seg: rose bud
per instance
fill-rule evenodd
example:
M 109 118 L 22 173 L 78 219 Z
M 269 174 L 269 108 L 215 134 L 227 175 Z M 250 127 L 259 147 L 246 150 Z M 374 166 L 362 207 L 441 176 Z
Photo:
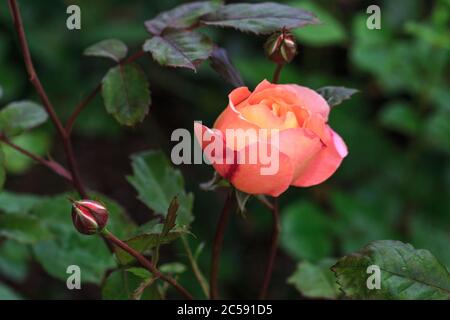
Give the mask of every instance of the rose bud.
M 290 186 L 307 187 L 320 184 L 332 176 L 348 153 L 344 141 L 328 124 L 330 108 L 325 99 L 314 90 L 294 84 L 273 84 L 264 79 L 251 93 L 247 87 L 240 87 L 229 93 L 229 104 L 216 121 L 212 130 L 198 123 L 194 124 L 195 133 L 206 158 L 210 161 L 217 172 L 239 190 L 249 194 L 260 194 L 279 196 Z M 263 172 L 270 164 L 262 155 L 268 152 L 263 150 L 271 150 L 275 152 L 278 168 L 269 174 Z M 258 150 L 257 157 L 251 162 L 251 150 Z M 277 139 L 271 139 L 270 132 L 276 132 Z M 211 148 L 219 141 L 222 148 Z M 243 131 L 247 137 L 242 139 Z
M 281 33 L 276 33 L 270 36 L 265 43 L 264 47 L 267 57 L 274 62 L 278 64 L 290 63 L 297 53 L 297 47 L 294 36 L 286 30 L 282 30 Z
M 72 201 L 72 217 L 73 223 L 75 227 L 80 233 L 90 235 L 94 234 L 102 230 L 106 226 L 108 219 L 109 214 L 107 210 L 101 203 L 91 200 L 80 200 L 78 201 Z

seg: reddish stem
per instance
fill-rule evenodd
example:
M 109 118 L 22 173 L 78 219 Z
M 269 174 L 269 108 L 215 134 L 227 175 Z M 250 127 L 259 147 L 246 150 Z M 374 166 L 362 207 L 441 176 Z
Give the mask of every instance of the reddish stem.
M 66 169 L 60 164 L 53 160 L 48 160 L 41 157 L 26 150 L 10 141 L 6 136 L 0 135 L 0 140 L 7 145 L 19 152 L 35 161 L 45 166 L 51 170 L 55 173 L 72 183 L 72 178 L 70 172 Z
M 229 193 L 226 200 L 217 225 L 213 244 L 212 255 L 211 269 L 210 276 L 210 299 L 218 299 L 218 287 L 217 283 L 220 261 L 220 257 L 224 236 L 225 231 L 229 218 L 231 212 L 234 205 L 234 199 L 233 188 Z
M 142 255 L 137 251 L 129 246 L 110 232 L 105 229 L 102 233 L 106 240 L 119 247 L 134 257 L 140 264 L 151 272 L 154 276 L 159 278 L 165 281 L 171 285 L 176 289 L 187 299 L 192 300 L 193 296 L 174 279 L 173 278 L 162 273 L 154 266 L 152 262 L 148 260 Z
M 100 82 L 97 86 L 75 109 L 69 118 L 66 125 L 65 129 L 69 137 L 71 133 L 75 122 L 78 116 L 84 109 L 95 97 L 100 91 L 102 86 Z
M 273 218 L 273 229 L 270 248 L 269 255 L 264 276 L 263 284 L 261 288 L 260 295 L 260 299 L 266 299 L 268 289 L 272 275 L 275 260 L 277 251 L 279 235 L 280 231 L 280 224 L 279 211 L 278 198 L 274 198 L 273 208 L 271 211 Z
M 8 0 L 9 5 L 14 22 L 15 29 L 18 35 L 20 45 L 23 55 L 25 65 L 31 82 L 35 88 L 43 103 L 45 109 L 56 128 L 63 142 L 66 155 L 70 171 L 71 171 L 72 183 L 82 198 L 86 198 L 88 197 L 79 175 L 77 168 L 71 141 L 66 131 L 58 117 L 49 99 L 45 90 L 42 85 L 34 67 L 28 45 L 19 9 L 16 0 Z
M 144 55 L 145 55 L 145 52 L 141 49 L 133 54 L 127 58 L 121 61 L 120 64 L 122 65 L 131 63 L 138 59 Z
M 46 110 L 54 124 L 61 136 L 65 135 L 65 131 L 58 117 L 55 112 L 53 107 L 45 91 L 35 70 L 32 60 L 27 41 L 19 9 L 16 0 L 9 0 L 9 4 L 14 23 L 19 39 L 20 46 L 22 51 L 25 64 L 29 77 L 30 81 L 36 89 L 38 94 L 40 97 Z
M 276 64 L 276 68 L 274 72 L 273 77 L 272 83 L 276 84 L 277 83 L 279 82 L 279 79 L 281 71 L 284 65 L 282 64 Z

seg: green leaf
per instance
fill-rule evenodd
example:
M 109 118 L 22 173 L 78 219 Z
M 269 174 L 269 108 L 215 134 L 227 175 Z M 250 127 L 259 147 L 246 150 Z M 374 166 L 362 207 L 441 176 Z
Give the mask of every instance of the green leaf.
M 208 37 L 200 33 L 191 31 L 187 31 L 167 30 L 160 35 L 152 37 L 145 42 L 143 46 L 143 50 L 151 53 L 154 59 L 160 64 L 164 66 L 177 67 L 183 67 L 191 69 L 195 71 L 201 62 L 209 58 L 213 50 L 213 43 Z
M 4 214 L 0 216 L 0 237 L 4 237 L 8 239 L 12 239 L 22 243 L 29 244 L 35 243 L 41 240 L 50 238 L 51 234 L 46 226 L 39 220 L 35 217 L 28 215 L 16 214 L 12 215 Z
M 124 66 L 120 65 L 110 69 L 102 81 L 102 94 L 107 112 L 113 115 L 120 124 L 129 126 L 133 126 L 142 121 L 148 112 L 151 101 L 149 88 L 149 84 L 145 75 L 139 66 L 135 64 L 128 64 Z
M 6 213 L 14 214 L 15 213 L 26 214 L 30 212 L 30 211 L 41 199 L 40 197 L 30 194 L 20 193 L 16 193 L 4 190 L 6 191 L 0 192 L 0 211 Z
M 134 294 L 137 288 L 138 289 L 142 282 L 142 278 L 136 274 L 135 270 L 130 271 L 128 270 L 118 270 L 111 273 L 108 277 L 102 289 L 102 298 L 108 300 L 120 300 L 135 299 Z M 144 291 L 140 298 L 141 300 L 158 299 L 158 295 L 155 284 L 150 287 L 146 287 Z
M 114 259 L 101 237 L 97 236 L 87 236 L 78 233 L 72 224 L 70 203 L 67 198 L 72 194 L 63 194 L 43 200 L 32 210 L 32 214 L 48 227 L 54 236 L 53 238 L 45 241 L 41 241 L 33 246 L 33 252 L 36 259 L 49 274 L 65 282 L 67 278 L 66 268 L 70 265 L 78 265 L 82 271 L 81 281 L 84 283 L 101 283 L 105 271 L 116 266 Z M 133 225 L 124 215 L 123 209 L 114 202 L 103 196 L 94 194 L 90 198 L 102 201 L 108 209 L 110 214 L 108 227 L 113 233 L 122 238 L 128 234 Z
M 298 264 L 295 272 L 288 278 L 287 282 L 295 286 L 302 295 L 311 298 L 323 298 L 334 299 L 339 296 L 339 289 L 334 275 L 330 268 L 336 261 L 332 259 L 324 259 L 315 264 L 307 261 L 304 261 Z
M 4 185 L 6 180 L 6 172 L 5 161 L 5 157 L 2 146 L 0 144 L 0 191 L 3 190 Z
M 22 298 L 15 292 L 10 288 L 5 285 L 0 283 L 0 300 L 21 300 Z
M 240 87 L 245 85 L 240 74 L 238 70 L 234 66 L 229 59 L 226 50 L 222 48 L 216 46 L 212 52 L 210 58 L 210 65 L 224 80 L 228 82 L 235 87 Z
M 24 131 L 39 126 L 47 120 L 48 116 L 43 107 L 31 101 L 21 101 L 19 102 L 14 102 L 9 104 L 0 111 L 0 131 L 8 136 L 18 135 Z
M 300 43 L 315 46 L 321 46 L 337 44 L 345 41 L 346 37 L 345 30 L 341 23 L 328 12 L 318 5 L 310 1 L 297 1 L 289 4 L 295 7 L 300 7 L 314 13 L 319 18 L 322 23 L 294 30 L 293 32 Z
M 409 244 L 390 240 L 382 240 L 370 243 L 361 250 L 340 259 L 332 268 L 342 291 L 350 298 L 363 299 L 409 299 L 413 300 L 434 299 L 450 299 L 450 277 L 446 268 L 427 250 L 418 250 Z M 380 289 L 368 289 L 367 282 L 368 277 L 367 268 L 372 265 L 378 266 L 381 272 Z
M 428 42 L 432 45 L 437 47 L 441 47 L 446 49 L 450 49 L 450 41 L 448 35 L 448 31 L 447 33 L 437 29 L 430 25 L 413 21 L 408 21 L 405 25 L 405 31 L 410 34 L 415 36 L 424 42 Z
M 281 246 L 287 253 L 298 259 L 306 259 L 314 261 L 327 257 L 331 254 L 332 248 L 332 241 L 330 232 L 331 228 L 331 222 L 327 216 L 317 207 L 310 203 L 305 201 L 299 201 L 291 204 L 282 211 L 281 216 Z
M 139 277 L 140 278 L 145 279 L 143 280 L 150 278 L 152 275 L 152 273 L 146 269 L 145 269 L 141 267 L 136 267 L 132 268 L 127 268 L 126 270 L 131 273 Z
M 121 41 L 116 39 L 108 39 L 97 43 L 85 49 L 84 55 L 88 56 L 92 56 L 103 57 L 109 58 L 117 62 L 119 62 L 127 56 L 128 50 L 127 46 Z
M 31 152 L 40 156 L 45 156 L 49 150 L 51 142 L 49 133 L 44 131 L 38 130 L 40 131 L 26 132 L 16 137 L 14 137 L 10 140 L 17 145 Z M 15 174 L 23 173 L 33 166 L 35 163 L 33 160 L 12 148 L 3 144 L 2 148 L 4 152 L 5 160 L 5 165 L 7 172 Z
M 194 2 L 180 5 L 170 10 L 161 13 L 154 18 L 145 22 L 145 26 L 150 33 L 154 35 L 159 35 L 166 29 L 186 29 L 191 27 L 198 22 L 199 17 L 218 9 L 222 3 L 215 1 L 202 1 L 200 2 Z
M 309 24 L 316 24 L 320 21 L 311 13 L 302 9 L 296 8 L 282 4 L 267 2 L 263 3 L 249 4 L 244 3 L 240 4 L 231 4 L 223 6 L 218 10 L 202 17 L 200 22 L 205 25 L 224 27 L 231 27 L 244 32 L 251 32 L 257 34 L 268 34 L 283 29 L 281 28 L 294 29 Z
M 137 251 L 143 253 L 149 253 L 150 250 L 157 247 L 158 245 L 162 245 L 167 244 L 177 239 L 181 236 L 187 233 L 187 230 L 182 228 L 176 228 L 171 230 L 164 236 L 162 236 L 163 224 L 155 224 L 150 228 L 144 232 L 140 231 L 136 231 L 137 235 L 125 241 L 128 245 Z M 125 265 L 129 264 L 135 259 L 125 251 L 120 248 L 115 247 L 116 256 L 121 265 Z
M 0 274 L 16 282 L 22 282 L 25 278 L 28 272 L 28 261 L 30 257 L 29 251 L 26 245 L 24 245 L 12 240 L 5 240 L 0 246 Z
M 380 122 L 385 126 L 389 128 L 400 132 L 408 135 L 412 135 L 416 134 L 420 130 L 421 124 L 421 119 L 408 103 L 400 102 L 391 102 L 386 106 L 382 110 L 379 116 Z
M 439 111 L 429 116 L 425 123 L 424 134 L 425 138 L 428 143 L 436 148 L 449 153 L 450 151 L 450 114 L 444 111 L 440 112 Z
M 164 154 L 160 151 L 147 151 L 135 154 L 131 156 L 132 161 L 133 175 L 127 177 L 128 180 L 138 192 L 138 198 L 156 213 L 165 216 L 172 200 L 176 195 L 180 205 L 177 217 L 177 225 L 182 226 L 189 225 L 193 219 L 192 212 L 193 198 L 193 194 L 185 192 L 183 178 L 179 170 L 173 169 Z
M 358 92 L 358 90 L 349 88 L 342 87 L 326 86 L 328 87 L 324 87 L 317 89 L 317 92 L 321 95 L 322 95 L 329 105 L 331 107 L 338 105 L 344 101 L 345 100 L 350 99 L 351 96 L 357 92 Z
M 184 264 L 176 262 L 172 262 L 174 263 L 170 263 L 162 264 L 159 268 L 159 269 L 162 273 L 169 274 L 180 274 L 186 271 L 186 267 Z

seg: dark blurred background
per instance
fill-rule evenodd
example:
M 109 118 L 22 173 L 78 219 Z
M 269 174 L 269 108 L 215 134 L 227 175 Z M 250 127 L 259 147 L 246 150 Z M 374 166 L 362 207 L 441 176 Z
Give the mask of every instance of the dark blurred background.
M 282 223 L 281 245 L 270 290 L 272 298 L 297 298 L 302 296 L 287 281 L 299 261 L 319 262 L 323 259 L 337 257 L 358 249 L 372 240 L 397 239 L 431 251 L 446 265 L 450 267 L 450 161 L 449 23 L 450 1 L 401 0 L 376 2 L 381 8 L 381 30 L 368 30 L 366 8 L 375 1 L 340 0 L 334 1 L 292 1 L 284 3 L 309 9 L 325 23 L 320 26 L 309 26 L 295 32 L 299 45 L 299 55 L 282 72 L 280 83 L 295 83 L 315 88 L 330 85 L 357 88 L 360 92 L 331 112 L 330 124 L 348 143 L 349 154 L 336 174 L 325 183 L 309 189 L 292 188 L 281 197 Z M 132 129 L 122 127 L 106 113 L 99 95 L 77 120 L 73 141 L 83 180 L 88 186 L 118 201 L 136 222 L 143 223 L 153 215 L 136 197 L 136 193 L 124 176 L 131 173 L 129 154 L 148 149 L 161 149 L 170 156 L 170 135 L 175 128 L 192 128 L 193 120 L 201 120 L 209 126 L 227 104 L 227 95 L 231 88 L 205 62 L 197 72 L 161 67 L 148 56 L 139 60 L 149 79 L 153 103 L 143 123 Z M 103 39 L 116 38 L 125 42 L 134 53 L 148 36 L 142 22 L 184 1 L 105 1 L 42 1 L 20 0 L 24 23 L 37 71 L 60 116 L 66 120 L 73 109 L 98 83 L 112 64 L 109 60 L 83 57 L 82 52 L 88 46 Z M 220 276 L 222 296 L 240 298 L 257 296 L 266 262 L 271 229 L 271 215 L 261 204 L 251 198 L 245 217 L 234 215 L 226 234 Z M 22 298 L 100 298 L 100 291 L 97 285 L 83 286 L 83 290 L 73 293 L 66 290 L 62 282 L 51 277 L 25 252 L 15 249 L 7 255 L 0 246 L 0 286 L 9 286 Z M 206 192 L 199 189 L 198 184 L 209 180 L 213 171 L 210 166 L 181 166 L 188 190 L 195 193 L 192 246 L 205 242 L 206 247 L 200 257 L 200 267 L 208 274 L 211 245 L 216 221 L 224 200 L 224 192 Z M 14 100 L 38 99 L 27 77 L 6 1 L 0 2 L 0 85 L 4 91 L 1 107 Z M 262 48 L 265 38 L 230 30 L 204 28 L 206 32 L 225 49 L 251 90 L 264 78 L 271 79 L 274 67 L 264 56 Z M 8 176 L 5 189 L 12 191 L 48 195 L 70 190 L 64 181 L 15 152 L 4 147 Z M 44 156 L 49 154 L 64 162 L 62 147 L 51 124 L 17 137 L 15 143 Z M 78 3 L 82 12 L 82 28 L 79 32 L 66 30 L 66 7 Z M 186 286 L 201 296 L 191 272 L 185 272 L 180 278 Z M 163 256 L 178 255 L 177 243 L 163 250 Z

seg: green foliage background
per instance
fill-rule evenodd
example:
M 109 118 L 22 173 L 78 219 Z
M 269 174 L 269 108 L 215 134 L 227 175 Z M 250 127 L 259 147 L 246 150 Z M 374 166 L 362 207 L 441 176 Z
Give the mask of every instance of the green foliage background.
M 281 246 L 270 291 L 273 298 L 294 298 L 311 296 L 310 291 L 296 291 L 294 272 L 298 262 L 315 275 L 327 260 L 330 267 L 335 258 L 357 250 L 371 241 L 385 239 L 400 240 L 431 251 L 445 266 L 450 267 L 450 60 L 450 2 L 446 0 L 427 1 L 413 0 L 381 1 L 382 30 L 366 29 L 366 8 L 374 1 L 314 1 L 292 0 L 285 3 L 311 10 L 323 21 L 323 25 L 306 27 L 295 32 L 299 45 L 299 56 L 282 71 L 280 83 L 296 83 L 314 88 L 330 85 L 357 88 L 360 92 L 334 109 L 329 122 L 348 144 L 349 154 L 336 174 L 323 185 L 305 189 L 292 188 L 281 198 L 282 218 Z M 150 82 L 152 101 L 148 117 L 135 128 L 122 127 L 106 112 L 100 95 L 94 100 L 75 125 L 74 145 L 84 181 L 88 186 L 121 204 L 115 211 L 125 210 L 135 223 L 142 224 L 152 219 L 153 212 L 136 198 L 136 192 L 125 177 L 133 174 L 129 154 L 149 149 L 161 149 L 169 156 L 171 148 L 170 135 L 175 128 L 192 128 L 194 119 L 210 125 L 227 104 L 227 94 L 232 88 L 214 73 L 206 62 L 196 72 L 161 67 L 148 56 L 139 60 Z M 182 1 L 43 1 L 21 0 L 22 13 L 37 71 L 61 117 L 67 119 L 73 107 L 98 84 L 112 63 L 107 60 L 82 57 L 83 50 L 93 43 L 109 38 L 117 38 L 125 42 L 134 53 L 148 36 L 142 23 L 160 12 L 174 7 Z M 13 237 L 0 234 L 0 298 L 99 298 L 101 294 L 99 270 L 114 265 L 109 256 L 82 256 L 86 264 L 87 282 L 80 291 L 69 292 L 65 286 L 64 275 L 53 271 L 53 262 L 70 264 L 63 243 L 60 247 L 46 246 L 46 232 L 27 233 L 18 230 Z M 220 277 L 223 296 L 237 298 L 256 296 L 262 279 L 270 238 L 271 216 L 261 204 L 251 198 L 245 217 L 233 215 L 225 240 Z M 206 247 L 199 256 L 200 268 L 208 274 L 210 245 L 213 239 L 214 227 L 224 199 L 223 192 L 204 192 L 197 185 L 211 178 L 212 168 L 204 166 L 180 166 L 188 192 L 194 192 L 192 233 L 197 237 L 188 237 L 193 249 L 204 241 Z M 0 85 L 3 89 L 2 106 L 17 100 L 38 99 L 27 79 L 6 2 L 0 2 Z M 206 28 L 205 32 L 225 48 L 250 89 L 265 78 L 271 78 L 274 67 L 264 56 L 262 46 L 265 38 L 226 30 Z M 8 148 L 3 146 L 3 160 L 7 169 L 6 189 L 10 192 L 44 195 L 56 195 L 70 190 L 61 179 Z M 78 246 L 80 256 L 84 246 L 102 246 L 99 242 L 70 233 L 69 206 L 65 215 L 52 213 L 52 201 L 43 202 L 35 209 L 32 196 L 15 199 L 15 194 L 4 192 L 0 196 L 0 209 L 4 215 L 20 214 L 26 225 L 34 225 L 36 221 L 26 216 L 29 212 L 57 219 L 60 228 L 54 232 L 68 238 L 66 246 Z M 57 159 L 63 159 L 63 151 L 52 127 L 48 124 L 15 138 L 16 143 L 41 155 L 51 154 Z M 82 31 L 70 31 L 65 28 L 66 6 L 77 3 L 82 9 Z M 187 262 L 179 241 L 162 249 L 161 260 Z M 191 273 L 186 271 L 179 275 L 180 281 L 198 296 L 202 294 Z M 333 297 L 337 289 L 330 285 L 320 292 L 324 297 Z

